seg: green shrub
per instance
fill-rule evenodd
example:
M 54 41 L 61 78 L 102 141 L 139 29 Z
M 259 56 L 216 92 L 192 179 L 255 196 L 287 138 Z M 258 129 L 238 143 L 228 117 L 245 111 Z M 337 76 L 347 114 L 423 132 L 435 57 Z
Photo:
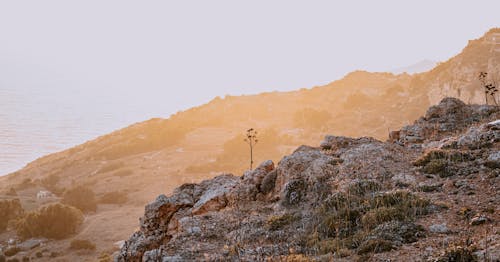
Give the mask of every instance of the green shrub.
M 71 241 L 70 245 L 70 249 L 80 250 L 84 249 L 89 250 L 95 250 L 96 247 L 95 244 L 88 240 L 75 239 Z
M 35 254 L 37 258 L 42 258 L 43 257 L 43 253 L 39 251 L 37 252 L 35 253 L 37 254 Z
M 126 193 L 125 192 L 121 192 L 116 191 L 112 192 L 109 192 L 104 194 L 100 199 L 100 203 L 107 204 L 123 204 L 127 202 L 128 198 Z
M 82 186 L 79 186 L 66 191 L 63 196 L 62 203 L 73 206 L 79 209 L 83 212 L 95 212 L 97 208 L 97 204 L 94 192 L 90 188 Z
M 23 209 L 22 207 L 19 199 L 16 199 L 12 200 L 0 200 L 0 233 L 6 230 L 9 221 L 18 217 L 23 214 Z
M 77 228 L 83 223 L 83 215 L 81 211 L 73 207 L 57 203 L 41 207 L 40 209 L 27 213 L 23 218 L 18 220 L 16 224 L 16 230 L 18 235 L 23 238 L 38 237 L 44 237 L 58 239 L 62 239 L 76 232 Z

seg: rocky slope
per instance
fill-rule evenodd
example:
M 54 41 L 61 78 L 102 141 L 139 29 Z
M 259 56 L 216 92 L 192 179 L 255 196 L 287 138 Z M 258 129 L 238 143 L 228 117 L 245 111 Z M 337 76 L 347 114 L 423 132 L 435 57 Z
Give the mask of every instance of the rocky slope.
M 286 156 L 275 166 L 272 161 L 265 161 L 259 167 L 240 176 L 224 174 L 197 184 L 185 184 L 179 187 L 169 196 L 162 195 L 146 206 L 144 215 L 140 221 L 140 229 L 131 236 L 117 256 L 117 261 L 169 261 L 202 260 L 216 261 L 237 260 L 252 261 L 268 259 L 319 260 L 343 259 L 402 260 L 469 261 L 488 258 L 500 260 L 499 215 L 500 198 L 498 194 L 500 167 L 500 107 L 480 105 L 467 105 L 455 98 L 447 98 L 430 108 L 424 116 L 395 134 L 386 142 L 367 137 L 355 138 L 328 135 L 319 147 L 301 146 L 290 155 Z

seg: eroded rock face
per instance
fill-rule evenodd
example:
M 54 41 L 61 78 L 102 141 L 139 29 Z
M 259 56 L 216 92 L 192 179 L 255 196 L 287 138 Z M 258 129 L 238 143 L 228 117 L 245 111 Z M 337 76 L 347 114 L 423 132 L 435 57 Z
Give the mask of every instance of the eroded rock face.
M 369 137 L 357 138 L 327 136 L 319 147 L 302 146 L 276 164 L 269 160 L 262 163 L 255 169 L 244 173 L 242 177 L 226 174 L 195 184 L 185 184 L 176 189 L 170 197 L 162 195 L 146 207 L 139 231 L 133 234 L 120 251 L 116 261 L 244 261 L 279 260 L 296 253 L 315 259 L 330 254 L 328 259 L 335 258 L 334 243 L 349 251 L 350 260 L 367 253 L 391 252 L 403 247 L 412 249 L 411 243 L 425 239 L 428 234 L 443 237 L 457 231 L 451 228 L 444 229 L 433 224 L 419 225 L 420 217 L 444 210 L 426 198 L 452 191 L 456 194 L 468 195 L 480 188 L 470 181 L 471 174 L 482 174 L 492 183 L 497 180 L 500 142 L 499 135 L 498 107 L 466 105 L 455 99 L 445 99 L 412 125 L 404 128 L 387 143 Z M 477 228 L 490 224 L 493 218 L 483 223 L 472 216 L 463 221 L 464 226 Z

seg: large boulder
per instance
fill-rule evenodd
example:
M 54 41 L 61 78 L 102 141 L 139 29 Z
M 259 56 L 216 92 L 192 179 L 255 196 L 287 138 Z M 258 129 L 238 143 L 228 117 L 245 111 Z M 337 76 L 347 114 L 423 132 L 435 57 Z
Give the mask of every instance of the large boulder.
M 196 215 L 203 214 L 210 211 L 217 211 L 227 206 L 228 203 L 227 194 L 234 188 L 239 184 L 239 178 L 235 176 L 231 175 L 222 175 L 210 180 L 206 180 L 199 184 L 196 188 L 194 194 L 195 199 L 197 200 L 193 207 L 191 212 Z

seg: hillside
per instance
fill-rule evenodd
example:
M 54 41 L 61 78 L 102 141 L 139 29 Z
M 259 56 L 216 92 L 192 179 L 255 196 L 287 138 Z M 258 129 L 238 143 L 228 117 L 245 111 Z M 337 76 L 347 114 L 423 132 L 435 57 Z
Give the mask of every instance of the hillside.
M 119 253 L 118 261 L 186 261 L 201 260 L 216 261 L 311 260 L 331 261 L 337 259 L 351 260 L 410 259 L 445 261 L 473 261 L 477 259 L 500 260 L 500 240 L 497 235 L 499 214 L 497 209 L 500 202 L 498 194 L 500 163 L 500 108 L 496 106 L 468 106 L 456 99 L 446 98 L 438 105 L 431 107 L 423 117 L 401 130 L 397 138 L 385 143 L 369 137 L 355 138 L 328 135 L 319 147 L 301 146 L 290 155 L 284 157 L 276 166 L 269 159 L 254 170 L 246 172 L 242 177 L 226 174 L 196 184 L 188 183 L 177 188 L 169 197 L 162 195 L 146 206 L 140 229 L 131 236 Z
M 206 104 L 176 114 L 167 119 L 153 119 L 133 125 L 67 150 L 40 158 L 19 171 L 0 178 L 0 198 L 13 198 L 6 193 L 14 189 L 25 210 L 33 210 L 46 203 L 35 198 L 39 190 L 50 190 L 58 196 L 50 201 L 58 202 L 62 192 L 77 185 L 88 186 L 100 197 L 110 192 L 124 192 L 128 197 L 128 201 L 120 205 L 99 204 L 96 213 L 87 214 L 81 230 L 74 238 L 91 239 L 97 246 L 96 251 L 81 254 L 69 253 L 61 258 L 93 258 L 103 252 L 111 255 L 117 248 L 115 242 L 126 239 L 136 226 L 145 204 L 160 194 L 170 192 L 182 183 L 196 183 L 223 173 L 243 174 L 248 167 L 248 149 L 242 140 L 245 130 L 252 127 L 258 130 L 260 141 L 256 148 L 256 163 L 270 159 L 276 162 L 284 155 L 290 154 L 300 144 L 316 144 L 319 139 L 328 134 L 353 137 L 370 136 L 380 140 L 385 140 L 389 131 L 398 130 L 425 113 L 426 108 L 447 96 L 457 97 L 468 103 L 484 103 L 484 96 L 477 80 L 477 72 L 484 71 L 499 75 L 500 41 L 500 29 L 495 28 L 479 39 L 470 41 L 461 53 L 427 72 L 412 75 L 355 71 L 328 85 L 288 92 L 273 92 L 254 95 L 218 97 Z M 68 240 L 60 240 L 47 243 L 49 249 L 59 249 L 68 245 Z M 5 242 L 14 235 L 11 231 L 0 235 L 0 244 Z M 43 182 L 51 179 L 57 182 L 50 184 Z

